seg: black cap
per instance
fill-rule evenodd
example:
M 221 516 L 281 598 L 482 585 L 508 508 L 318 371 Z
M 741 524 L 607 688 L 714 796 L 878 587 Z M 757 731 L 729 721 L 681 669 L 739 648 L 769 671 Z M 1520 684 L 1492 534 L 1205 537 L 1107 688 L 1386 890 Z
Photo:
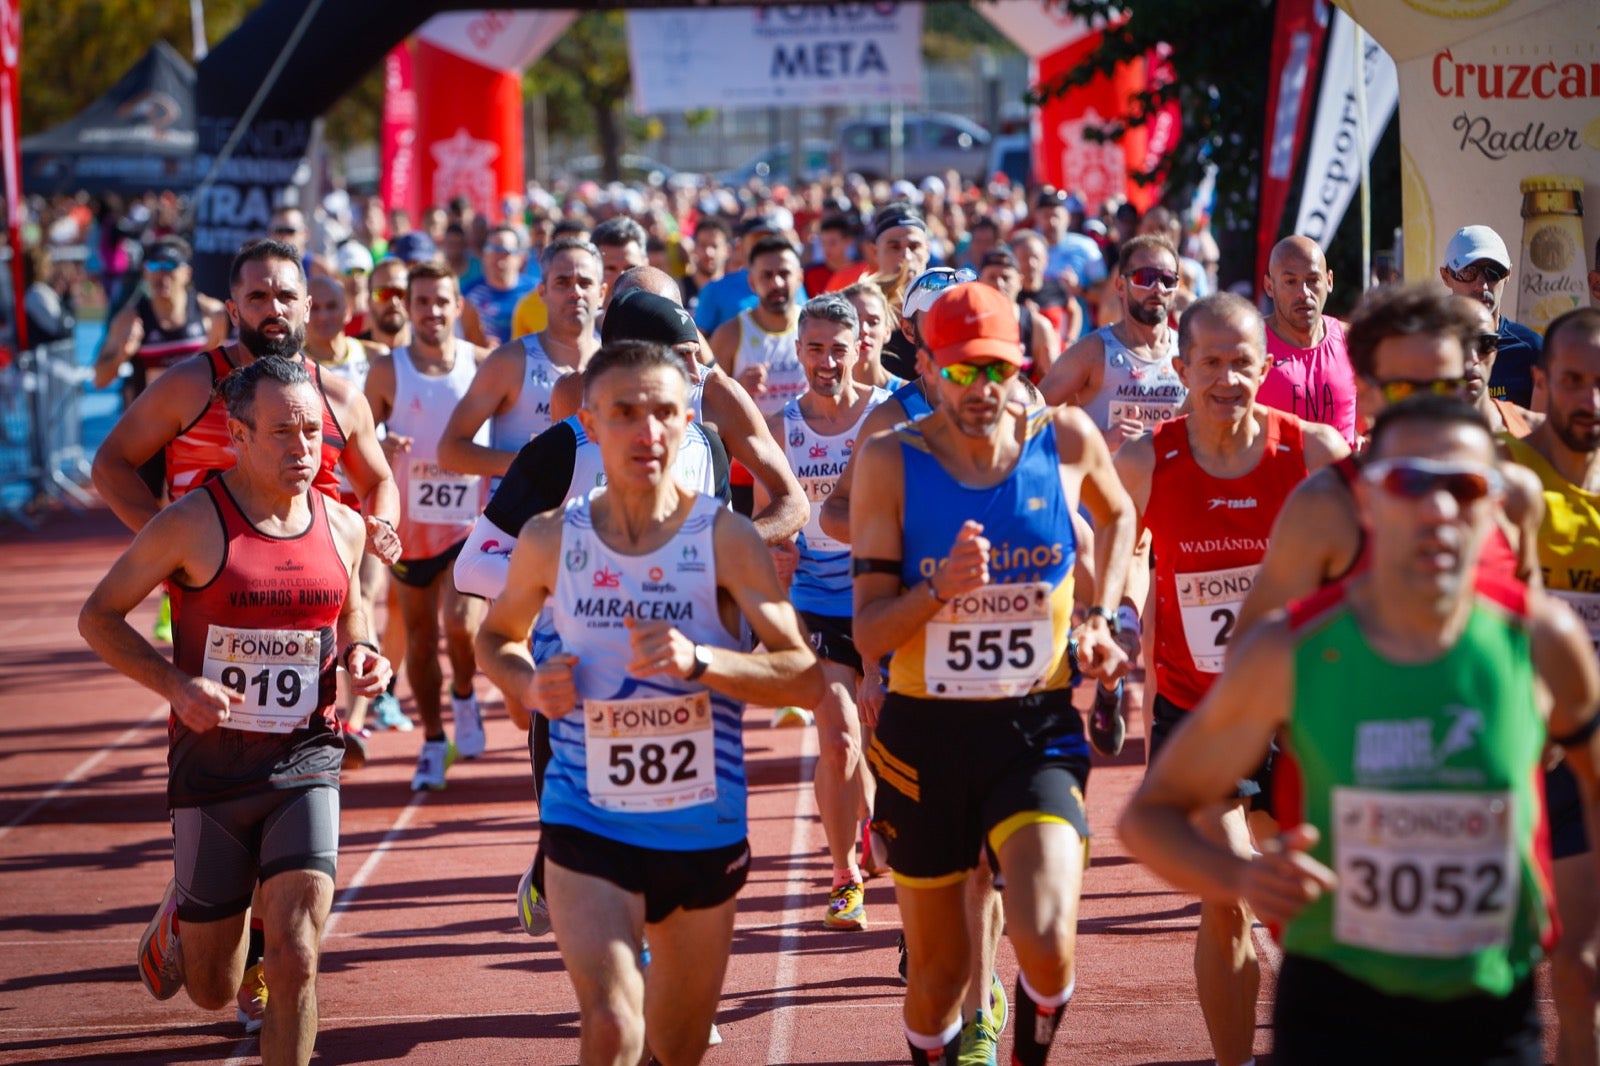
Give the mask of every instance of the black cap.
M 926 223 L 921 215 L 913 206 L 906 202 L 892 202 L 881 209 L 874 215 L 871 225 L 873 241 L 875 241 L 888 231 L 898 227 L 908 227 L 927 231 Z
M 192 253 L 188 242 L 177 236 L 166 236 L 155 239 L 144 247 L 144 261 L 174 261 L 185 265 L 191 261 Z
M 734 236 L 740 239 L 758 232 L 775 233 L 780 233 L 781 229 L 771 217 L 759 214 L 741 220 L 735 225 Z
M 1035 197 L 1034 208 L 1042 208 L 1060 206 L 1069 206 L 1069 197 L 1067 193 L 1048 185 L 1040 188 Z
M 996 266 L 1018 269 L 1020 265 L 1013 252 L 1007 247 L 1002 246 L 991 249 L 984 254 L 979 264 L 980 269 Z
M 699 335 L 693 319 L 685 309 L 668 299 L 640 289 L 632 289 L 613 299 L 606 310 L 602 325 L 602 344 L 625 340 L 651 341 L 671 345 L 698 340 Z

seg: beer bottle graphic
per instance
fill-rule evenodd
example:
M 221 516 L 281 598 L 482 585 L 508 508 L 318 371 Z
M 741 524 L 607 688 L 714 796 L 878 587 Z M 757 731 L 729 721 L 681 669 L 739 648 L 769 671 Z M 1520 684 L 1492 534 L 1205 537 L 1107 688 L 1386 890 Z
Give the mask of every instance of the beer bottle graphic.
M 1586 300 L 1587 286 L 1582 217 L 1583 179 L 1573 175 L 1547 175 L 1524 178 L 1520 183 L 1524 224 L 1516 320 L 1541 333 L 1559 315 L 1582 305 Z

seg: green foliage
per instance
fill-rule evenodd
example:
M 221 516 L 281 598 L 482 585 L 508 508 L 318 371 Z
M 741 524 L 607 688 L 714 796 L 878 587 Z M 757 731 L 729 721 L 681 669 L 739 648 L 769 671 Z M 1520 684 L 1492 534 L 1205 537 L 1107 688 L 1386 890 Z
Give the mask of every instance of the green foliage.
M 625 132 L 620 109 L 631 91 L 631 74 L 626 43 L 624 16 L 622 11 L 594 11 L 581 15 L 543 58 L 527 70 L 524 79 L 525 92 L 545 94 L 551 133 L 558 135 L 596 137 L 604 163 L 604 176 L 610 181 L 618 176 Z
M 1149 172 L 1136 176 L 1142 183 L 1156 182 L 1171 192 L 1193 188 L 1202 180 L 1208 162 L 1217 166 L 1217 214 L 1226 228 L 1248 225 L 1255 215 L 1256 178 L 1260 172 L 1273 24 L 1272 0 L 1165 0 L 1131 6 L 1131 15 L 1119 25 L 1105 29 L 1102 46 L 1086 62 L 1055 83 L 1036 87 L 1037 99 L 1047 99 L 1084 84 L 1122 62 L 1140 58 L 1160 44 L 1170 44 L 1173 81 L 1140 94 L 1127 121 L 1108 124 L 1100 133 L 1115 141 L 1150 119 L 1172 100 L 1180 107 L 1181 131 L 1176 147 Z M 1130 6 L 1119 0 L 1055 0 L 1063 10 L 1104 28 Z
M 1012 51 L 1015 47 L 980 13 L 981 9 L 970 3 L 938 0 L 926 5 L 923 20 L 923 54 L 929 60 L 960 60 L 970 57 L 976 48 L 984 47 Z M 978 0 L 982 3 L 993 0 Z

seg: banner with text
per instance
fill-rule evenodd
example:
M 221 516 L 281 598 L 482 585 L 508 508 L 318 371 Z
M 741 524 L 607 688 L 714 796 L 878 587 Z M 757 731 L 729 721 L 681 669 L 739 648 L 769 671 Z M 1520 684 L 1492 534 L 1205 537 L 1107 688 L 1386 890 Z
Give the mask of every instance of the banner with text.
M 424 206 L 416 179 L 417 101 L 413 78 L 412 52 L 409 42 L 403 42 L 389 52 L 385 60 L 385 91 L 381 121 L 381 177 L 379 194 L 388 210 L 404 210 L 412 220 L 420 220 Z
M 628 13 L 627 31 L 636 113 L 643 114 L 716 107 L 816 106 L 884 102 L 918 103 L 922 95 L 922 4 L 881 2 L 869 4 L 807 5 L 773 5 L 756 8 L 634 11 Z
M 1363 157 L 1369 159 L 1397 106 L 1398 84 L 1395 62 L 1371 35 L 1361 34 L 1362 55 L 1360 63 L 1366 94 L 1366 143 L 1362 144 L 1359 130 L 1356 70 L 1357 27 L 1348 14 L 1337 10 L 1333 18 L 1315 122 L 1309 144 L 1309 156 L 1294 233 L 1312 238 L 1325 250 L 1333 239 L 1360 181 Z
M 1302 154 L 1306 130 L 1312 110 L 1313 88 L 1320 63 L 1331 9 L 1325 0 L 1280 0 L 1276 7 L 1274 38 L 1270 64 L 1267 111 L 1259 201 L 1257 279 L 1266 273 L 1269 252 L 1278 239 L 1294 170 Z
M 25 295 L 24 272 L 21 268 L 23 251 L 21 233 L 22 214 L 20 136 L 20 54 L 22 35 L 20 0 L 0 0 L 0 151 L 3 161 L 6 238 L 11 250 L 15 329 L 18 346 L 26 345 L 26 316 L 21 313 Z
M 1513 273 L 1502 309 L 1511 318 L 1540 331 L 1559 313 L 1597 300 L 1588 280 L 1600 238 L 1600 212 L 1583 210 L 1586 191 L 1592 205 L 1600 180 L 1600 27 L 1592 0 L 1505 0 L 1493 4 L 1460 0 L 1336 0 L 1399 60 L 1404 273 L 1410 280 L 1436 279 L 1448 239 L 1461 226 L 1484 223 L 1501 235 L 1513 255 Z

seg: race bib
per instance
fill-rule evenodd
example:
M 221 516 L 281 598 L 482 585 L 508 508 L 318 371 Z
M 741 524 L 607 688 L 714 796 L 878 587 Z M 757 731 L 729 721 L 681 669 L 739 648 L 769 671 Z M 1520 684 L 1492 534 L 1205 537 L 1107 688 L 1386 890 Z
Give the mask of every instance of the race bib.
M 1045 676 L 1054 655 L 1054 632 L 1051 614 L 1051 584 L 1044 582 L 992 585 L 952 598 L 925 627 L 924 680 L 928 694 L 942 698 L 1003 698 L 1026 694 Z
M 1596 650 L 1600 652 L 1600 593 L 1551 589 L 1552 593 L 1570 606 L 1582 621 Z
M 1197 671 L 1219 674 L 1222 670 L 1227 646 L 1236 624 L 1239 611 L 1252 586 L 1259 568 L 1259 564 L 1225 570 L 1175 575 L 1175 583 L 1184 635 Z
M 1334 902 L 1334 938 L 1342 943 L 1392 954 L 1454 959 L 1508 942 L 1519 889 L 1513 847 L 1511 802 L 1508 792 L 1404 792 L 1336 788 L 1333 797 L 1333 859 L 1339 882 Z
M 1112 400 L 1109 405 L 1109 417 L 1112 423 L 1125 419 L 1136 421 L 1145 429 L 1173 419 L 1180 404 L 1156 399 L 1151 399 L 1143 402 L 1124 400 Z
M 688 808 L 713 802 L 717 794 L 714 757 L 714 731 L 710 693 L 704 690 L 692 693 L 633 699 L 584 701 L 587 784 L 591 802 L 598 808 L 622 813 L 646 813 Z
M 238 629 L 213 624 L 208 627 L 202 676 L 242 695 L 244 701 L 233 706 L 223 728 L 273 733 L 288 733 L 305 725 L 317 706 L 320 689 L 321 635 L 318 630 L 272 630 Z
M 849 545 L 829 535 L 822 530 L 819 516 L 824 505 L 835 489 L 838 476 L 806 477 L 799 479 L 808 499 L 810 510 L 810 520 L 804 530 L 807 547 L 815 552 L 838 552 L 848 550 Z
M 473 475 L 461 475 L 441 469 L 436 463 L 423 460 L 414 460 L 410 463 L 408 481 L 408 518 L 422 524 L 460 525 L 474 523 L 478 514 L 480 477 Z

